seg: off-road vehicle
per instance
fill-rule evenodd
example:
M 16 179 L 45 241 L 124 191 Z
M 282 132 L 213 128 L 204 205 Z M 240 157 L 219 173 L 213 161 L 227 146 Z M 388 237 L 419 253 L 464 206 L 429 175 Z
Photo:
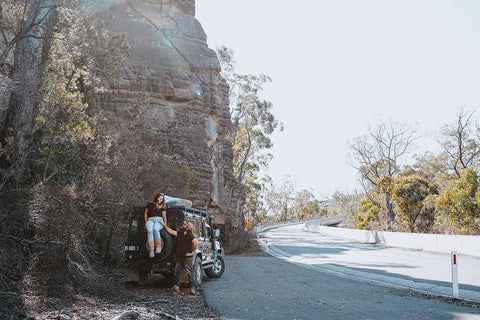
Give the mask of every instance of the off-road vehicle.
M 128 272 L 127 276 L 128 280 L 134 281 L 145 282 L 149 274 L 161 273 L 167 281 L 173 282 L 175 278 L 174 274 L 176 259 L 176 237 L 172 237 L 163 227 L 160 233 L 163 245 L 162 251 L 150 259 L 146 245 L 146 234 L 144 216 L 144 207 L 136 207 L 132 211 L 129 224 L 127 240 L 125 244 L 125 260 L 128 265 Z M 206 275 L 211 278 L 218 278 L 225 272 L 225 263 L 222 255 L 223 250 L 218 240 L 220 233 L 219 229 L 212 230 L 212 216 L 208 216 L 206 211 L 193 208 L 185 204 L 172 202 L 174 203 L 167 203 L 167 225 L 174 230 L 184 222 L 191 222 L 194 227 L 193 232 L 198 242 L 198 246 L 193 258 L 196 286 L 199 287 L 202 281 L 202 269 L 205 270 Z

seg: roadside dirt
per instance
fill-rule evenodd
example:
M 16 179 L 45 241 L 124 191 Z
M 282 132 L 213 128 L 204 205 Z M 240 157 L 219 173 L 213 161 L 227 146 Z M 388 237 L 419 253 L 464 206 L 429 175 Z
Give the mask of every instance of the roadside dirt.
M 37 296 L 28 293 L 23 296 L 0 297 L 0 319 L 29 319 L 42 320 L 59 319 L 63 320 L 92 319 L 112 319 L 128 311 L 134 317 L 126 317 L 122 319 L 180 319 L 213 320 L 218 319 L 217 315 L 208 308 L 205 303 L 203 292 L 199 291 L 194 296 L 189 294 L 186 288 L 182 288 L 179 293 L 173 293 L 160 276 L 154 276 L 143 286 L 124 282 L 120 277 L 116 282 L 113 278 L 110 285 L 102 290 L 90 293 L 78 293 L 68 298 L 57 298 Z M 23 305 L 22 311 L 18 310 L 18 305 Z
M 137 284 L 125 282 L 122 274 L 123 270 L 116 270 L 111 276 L 102 278 L 101 283 L 93 288 L 74 293 L 70 292 L 60 296 L 44 296 L 29 291 L 21 295 L 14 293 L 0 293 L 0 319 L 16 320 L 21 319 L 49 320 L 112 319 L 123 314 L 125 317 L 116 319 L 151 319 L 220 320 L 219 316 L 206 305 L 204 294 L 202 290 L 198 290 L 196 295 L 189 295 L 187 288 L 182 287 L 180 293 L 173 293 L 170 286 L 159 276 L 150 277 L 146 284 L 141 286 Z M 260 247 L 255 239 L 248 248 L 241 253 L 232 255 L 232 257 L 264 257 L 269 256 Z M 205 276 L 204 281 L 210 281 Z M 230 271 L 227 266 L 226 274 Z

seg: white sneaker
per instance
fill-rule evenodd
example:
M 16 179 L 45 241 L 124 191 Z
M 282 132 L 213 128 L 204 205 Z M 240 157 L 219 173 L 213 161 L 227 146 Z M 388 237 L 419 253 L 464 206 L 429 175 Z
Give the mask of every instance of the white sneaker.
M 152 258 L 156 255 L 155 254 L 153 250 L 152 250 L 150 251 L 149 252 L 149 257 Z
M 161 253 L 162 249 L 161 247 L 156 247 L 155 252 L 155 253 L 159 254 L 157 253 Z

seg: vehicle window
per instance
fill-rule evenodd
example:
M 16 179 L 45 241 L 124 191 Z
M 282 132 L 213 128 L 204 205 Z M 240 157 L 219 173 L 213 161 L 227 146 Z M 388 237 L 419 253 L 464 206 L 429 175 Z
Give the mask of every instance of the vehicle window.
M 132 219 L 130 224 L 129 229 L 128 235 L 129 235 L 128 239 L 129 241 L 133 241 L 135 239 L 137 231 L 137 221 L 136 219 Z
M 196 228 L 198 231 L 198 235 L 200 238 L 204 238 L 205 236 L 203 226 L 203 224 L 201 220 L 197 220 L 196 223 Z

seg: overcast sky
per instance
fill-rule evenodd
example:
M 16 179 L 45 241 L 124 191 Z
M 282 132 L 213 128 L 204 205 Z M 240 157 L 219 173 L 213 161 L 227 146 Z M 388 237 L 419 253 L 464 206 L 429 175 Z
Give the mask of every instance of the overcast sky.
M 480 100 L 480 0 L 298 0 L 294 2 L 281 0 L 196 0 L 197 16 L 207 34 L 209 47 L 214 48 L 224 44 L 234 50 L 238 73 L 266 74 L 272 77 L 273 82 L 267 86 L 262 97 L 274 103 L 274 113 L 285 125 L 285 131 L 274 135 L 273 161 L 268 172 L 279 183 L 286 174 L 295 177 L 299 188 L 311 188 L 318 197 L 330 194 L 336 190 L 352 190 L 358 186 L 356 172 L 347 163 L 350 140 L 368 132 L 368 125 L 382 119 L 389 119 L 418 125 L 419 133 L 426 137 L 418 141 L 415 153 L 440 150 L 431 137 L 443 123 L 453 121 L 461 107 L 477 111 Z

